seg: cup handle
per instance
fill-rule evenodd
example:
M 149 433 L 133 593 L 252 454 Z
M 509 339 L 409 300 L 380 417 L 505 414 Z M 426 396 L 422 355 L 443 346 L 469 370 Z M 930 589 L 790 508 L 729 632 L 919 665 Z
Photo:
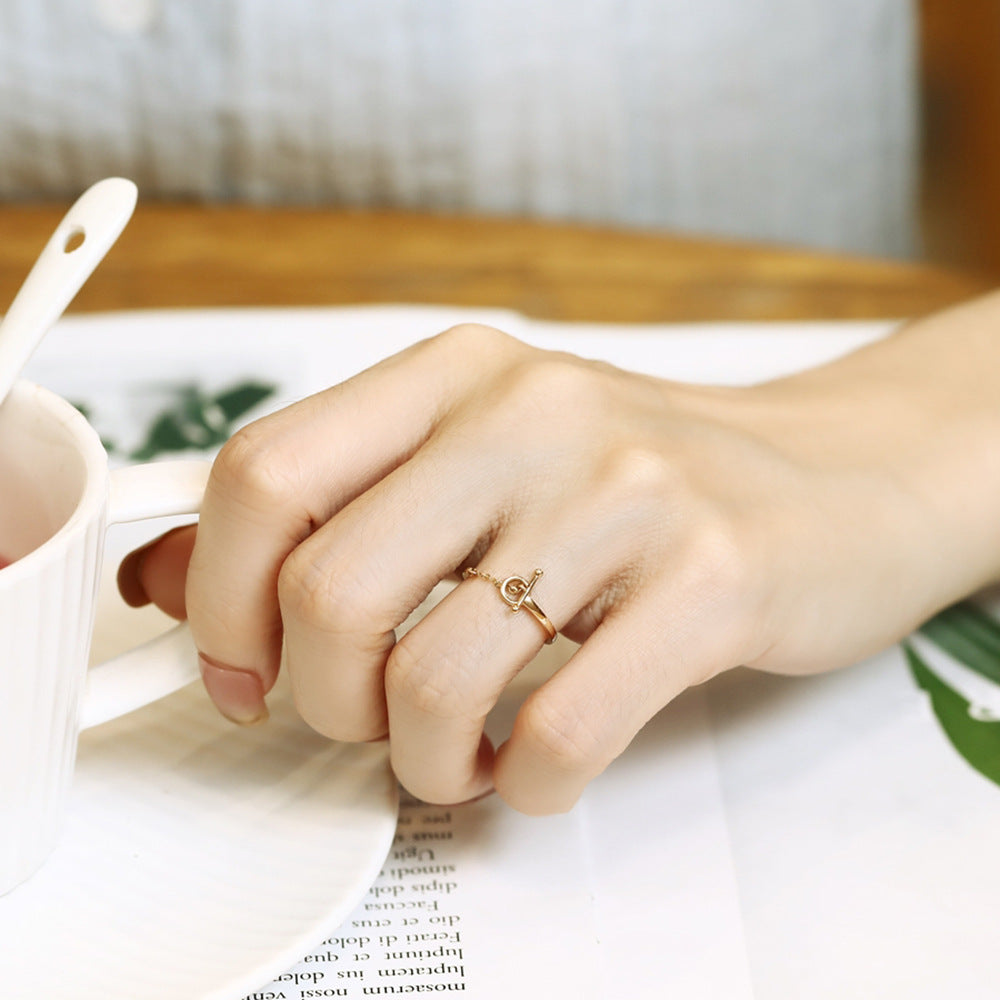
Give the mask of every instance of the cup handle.
M 85 729 L 127 713 L 173 692 L 198 678 L 197 655 L 187 624 L 180 624 L 148 642 L 93 667 L 88 672 L 80 728 Z M 180 460 L 127 467 L 111 471 L 108 522 L 114 524 L 167 516 L 198 513 L 212 464 L 203 460 Z

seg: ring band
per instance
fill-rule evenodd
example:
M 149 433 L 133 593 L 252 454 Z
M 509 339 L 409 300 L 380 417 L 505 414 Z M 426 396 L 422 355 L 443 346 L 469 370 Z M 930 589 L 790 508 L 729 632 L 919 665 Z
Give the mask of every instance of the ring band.
M 557 634 L 555 627 L 531 596 L 530 592 L 536 582 L 543 574 L 542 569 L 535 569 L 530 581 L 514 574 L 501 580 L 476 568 L 466 568 L 462 574 L 464 580 L 477 577 L 491 583 L 498 591 L 502 600 L 508 605 L 513 614 L 525 608 L 546 631 L 546 645 L 555 641 Z

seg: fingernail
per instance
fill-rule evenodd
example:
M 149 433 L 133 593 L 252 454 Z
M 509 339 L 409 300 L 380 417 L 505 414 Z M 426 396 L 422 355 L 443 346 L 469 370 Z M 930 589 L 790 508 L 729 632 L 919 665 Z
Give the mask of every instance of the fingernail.
M 246 726 L 264 722 L 270 716 L 264 699 L 263 685 L 259 676 L 254 672 L 220 664 L 199 653 L 199 666 L 205 687 L 210 697 L 222 715 L 235 723 Z
M 134 608 L 142 607 L 149 604 L 150 600 L 141 582 L 140 577 L 143 561 L 154 542 L 150 542 L 127 555 L 120 565 L 117 574 L 117 584 L 119 592 L 127 605 Z

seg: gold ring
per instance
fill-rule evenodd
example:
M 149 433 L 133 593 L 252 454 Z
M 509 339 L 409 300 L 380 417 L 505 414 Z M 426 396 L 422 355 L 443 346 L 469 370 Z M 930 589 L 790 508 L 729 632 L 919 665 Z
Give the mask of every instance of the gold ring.
M 464 581 L 474 576 L 491 583 L 499 592 L 501 599 L 510 607 L 512 614 L 524 609 L 530 613 L 546 632 L 546 644 L 553 643 L 558 635 L 555 627 L 531 596 L 530 592 L 536 582 L 543 574 L 543 570 L 535 569 L 530 581 L 514 574 L 501 580 L 476 568 L 466 568 L 462 574 Z

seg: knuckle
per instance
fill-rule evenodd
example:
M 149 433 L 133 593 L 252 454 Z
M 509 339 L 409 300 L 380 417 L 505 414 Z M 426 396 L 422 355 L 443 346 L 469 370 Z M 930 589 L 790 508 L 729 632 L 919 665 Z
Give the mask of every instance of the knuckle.
M 449 328 L 432 338 L 431 343 L 450 351 L 454 351 L 462 355 L 477 359 L 510 350 L 514 346 L 520 346 L 520 342 L 513 337 L 493 327 L 476 323 L 461 323 Z
M 689 491 L 687 480 L 681 469 L 665 455 L 656 449 L 637 444 L 615 448 L 606 461 L 604 476 L 614 494 L 620 499 L 631 504 L 647 501 L 660 505 L 669 499 L 675 501 Z
M 386 665 L 385 682 L 387 694 L 395 697 L 422 713 L 445 719 L 463 718 L 475 713 L 466 696 L 465 686 L 452 668 L 448 657 L 432 651 L 413 637 L 412 631 L 397 642 Z
M 283 617 L 317 630 L 331 633 L 382 632 L 384 628 L 378 610 L 377 594 L 373 592 L 373 587 L 343 566 L 331 566 L 328 561 L 319 562 L 313 557 L 307 545 L 301 545 L 289 555 L 282 566 L 278 578 L 278 597 Z
M 573 773 L 588 773 L 598 770 L 603 753 L 602 741 L 583 714 L 577 709 L 560 700 L 536 694 L 526 702 L 521 711 L 519 721 L 522 736 L 537 756 L 555 769 Z
M 677 567 L 677 583 L 685 595 L 684 602 L 698 621 L 713 623 L 708 635 L 702 636 L 702 644 L 713 651 L 692 675 L 703 681 L 721 669 L 746 660 L 748 648 L 756 648 L 762 621 L 767 618 L 764 576 L 740 533 L 730 524 L 717 521 L 698 525 L 689 536 L 685 551 Z
M 288 451 L 276 444 L 264 428 L 261 421 L 240 429 L 229 439 L 220 451 L 213 466 L 213 476 L 216 487 L 226 498 L 256 511 L 269 512 L 294 504 L 301 495 L 302 485 L 298 471 L 288 460 Z
M 509 392 L 512 405 L 562 414 L 580 412 L 593 407 L 604 397 L 604 380 L 598 372 L 585 365 L 558 354 L 537 353 L 514 368 L 510 374 Z
M 703 591 L 721 598 L 745 594 L 752 584 L 753 570 L 746 542 L 736 525 L 719 515 L 704 520 L 694 529 L 690 545 L 690 563 L 694 577 Z

